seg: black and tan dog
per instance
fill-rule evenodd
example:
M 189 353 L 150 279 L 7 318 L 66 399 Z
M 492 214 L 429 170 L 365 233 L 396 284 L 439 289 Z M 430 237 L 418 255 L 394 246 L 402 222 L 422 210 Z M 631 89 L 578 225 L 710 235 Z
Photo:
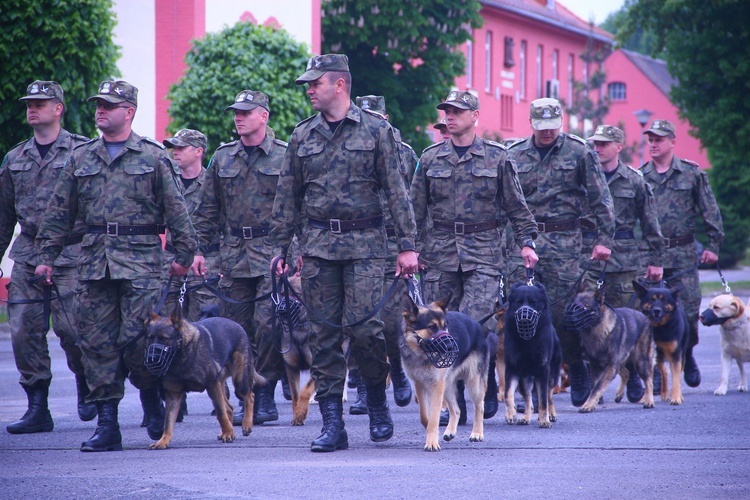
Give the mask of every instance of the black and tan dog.
M 543 285 L 539 283 L 527 284 L 518 282 L 512 286 L 508 298 L 508 306 L 505 316 L 504 356 L 505 360 L 505 419 L 508 424 L 526 425 L 530 423 L 534 409 L 532 401 L 532 389 L 536 387 L 539 404 L 539 427 L 548 428 L 557 420 L 552 394 L 558 380 L 562 362 L 561 346 L 552 322 L 549 300 Z M 523 397 L 525 405 L 523 417 L 517 420 L 517 411 L 515 405 L 514 394 L 517 388 Z
M 225 443 L 234 441 L 235 435 L 232 424 L 233 408 L 225 392 L 225 380 L 231 376 L 236 396 L 244 401 L 245 412 L 242 427 L 243 436 L 251 433 L 254 401 L 253 385 L 266 383 L 255 371 L 252 353 L 247 335 L 242 327 L 234 321 L 219 317 L 204 319 L 194 323 L 188 322 L 175 310 L 170 317 L 151 316 L 146 323 L 147 335 L 146 366 L 153 374 L 161 377 L 166 401 L 165 426 L 161 438 L 148 449 L 166 449 L 172 440 L 174 427 L 182 398 L 186 392 L 201 392 L 206 390 L 212 401 L 221 429 L 218 439 Z
M 304 425 L 308 412 L 311 398 L 314 392 L 314 381 L 311 376 L 304 386 L 300 389 L 300 372 L 311 369 L 312 357 L 308 339 L 310 331 L 306 309 L 300 305 L 297 323 L 291 330 L 282 326 L 282 350 L 286 373 L 292 399 L 293 416 L 291 426 L 299 426 Z M 288 278 L 292 288 L 301 297 L 301 278 L 296 275 Z M 296 300 L 292 296 L 289 300 Z
M 443 299 L 425 306 L 418 306 L 407 295 L 404 299 L 403 334 L 399 339 L 402 364 L 406 373 L 414 383 L 422 424 L 426 429 L 426 439 L 424 450 L 437 452 L 440 448 L 438 436 L 440 415 L 443 399 L 448 403 L 449 421 L 443 435 L 443 440 L 450 441 L 455 437 L 459 418 L 459 410 L 456 393 L 456 381 L 463 380 L 474 405 L 473 427 L 469 438 L 471 442 L 483 441 L 484 398 L 487 386 L 487 377 L 489 362 L 489 348 L 481 327 L 477 321 L 462 313 L 445 310 L 450 298 Z M 449 368 L 439 368 L 433 365 L 425 351 L 425 342 L 430 343 L 447 334 L 455 340 L 455 360 Z
M 578 411 L 585 414 L 594 411 L 602 395 L 616 375 L 620 374 L 621 382 L 616 392 L 615 401 L 619 403 L 624 396 L 629 373 L 625 366 L 627 362 L 633 366 L 647 386 L 641 402 L 644 408 L 653 408 L 653 333 L 651 324 L 643 313 L 629 308 L 612 308 L 605 303 L 606 288 L 600 288 L 594 292 L 588 291 L 578 293 L 571 303 L 565 308 L 564 318 L 567 328 L 579 334 L 582 347 L 590 363 L 593 386 L 589 397 Z
M 721 294 L 712 299 L 708 308 L 701 313 L 700 320 L 705 326 L 720 325 L 721 343 L 721 375 L 720 384 L 714 392 L 715 395 L 726 395 L 728 387 L 731 366 L 733 359 L 739 368 L 740 382 L 737 388 L 739 392 L 748 392 L 747 374 L 744 368 L 744 363 L 750 362 L 750 310 L 738 297 L 728 294 Z
M 635 291 L 641 302 L 641 310 L 652 324 L 654 341 L 656 345 L 656 358 L 661 380 L 661 388 L 660 395 L 663 402 L 669 400 L 671 405 L 679 405 L 683 403 L 680 378 L 683 370 L 686 357 L 689 332 L 688 320 L 678 296 L 683 287 L 668 288 L 664 286 L 648 288 L 638 281 L 633 281 Z M 670 395 L 665 360 L 670 366 L 672 389 Z

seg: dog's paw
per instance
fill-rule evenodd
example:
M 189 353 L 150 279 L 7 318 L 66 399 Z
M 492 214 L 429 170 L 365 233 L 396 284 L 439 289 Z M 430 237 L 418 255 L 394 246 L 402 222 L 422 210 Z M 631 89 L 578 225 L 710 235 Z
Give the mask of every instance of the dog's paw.
M 650 409 L 654 408 L 654 404 L 652 400 L 651 402 L 644 402 L 643 404 L 643 408 L 646 409 Z
M 738 392 L 748 392 L 748 390 L 747 386 L 743 385 L 739 385 L 741 386 L 738 386 Z
M 446 441 L 450 441 L 454 439 L 456 435 L 454 434 L 456 433 L 450 433 L 446 432 L 445 434 L 444 432 L 443 439 Z
M 477 433 L 471 433 L 470 437 L 469 438 L 470 442 L 482 442 L 483 440 L 483 434 Z
M 524 416 L 516 421 L 517 425 L 528 425 L 530 421 L 529 419 Z
M 675 399 L 671 399 L 670 401 L 670 405 L 675 406 L 680 405 L 683 403 L 683 399 L 681 398 L 677 398 Z
M 242 429 L 242 433 L 245 437 L 250 435 L 252 431 L 252 426 L 248 427 L 243 427 Z
M 557 416 L 554 414 L 550 414 L 549 417 L 550 422 L 557 422 Z
M 223 442 L 224 443 L 230 443 L 234 441 L 235 437 L 234 432 L 230 432 L 232 433 L 222 433 L 217 436 L 217 439 Z M 244 435 L 244 431 L 243 429 L 243 433 Z
M 616 394 L 615 399 L 614 398 L 615 403 L 620 403 L 622 401 L 623 397 L 623 395 L 621 394 Z
M 594 411 L 596 407 L 596 405 L 591 405 L 585 404 L 580 408 L 578 409 L 579 413 L 590 413 Z
M 168 444 L 166 443 L 162 443 L 161 439 L 160 441 L 159 441 L 148 446 L 148 450 L 164 450 L 168 448 Z
M 721 396 L 726 395 L 727 391 L 727 387 L 725 386 L 719 386 L 714 392 L 715 395 L 719 395 Z
M 437 441 L 433 442 L 426 442 L 424 449 L 425 451 L 432 452 L 440 451 L 440 447 L 439 443 Z
M 550 421 L 544 421 L 540 420 L 538 426 L 539 424 L 539 428 L 551 428 L 551 426 L 552 426 Z

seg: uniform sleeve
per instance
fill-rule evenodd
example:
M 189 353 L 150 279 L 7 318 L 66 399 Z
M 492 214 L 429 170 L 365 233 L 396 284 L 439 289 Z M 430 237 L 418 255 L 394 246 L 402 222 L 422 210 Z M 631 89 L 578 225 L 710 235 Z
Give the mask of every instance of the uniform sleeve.
M 698 205 L 705 224 L 705 232 L 709 239 L 709 242 L 706 249 L 718 255 L 720 247 L 724 238 L 723 224 L 721 214 L 715 198 L 709 183 L 707 174 L 702 171 L 698 173 L 698 184 L 697 189 Z
M 198 240 L 198 254 L 205 256 L 205 250 L 214 240 L 218 232 L 221 212 L 221 195 L 219 187 L 218 174 L 218 165 L 213 165 L 214 159 L 211 162 L 213 168 L 209 168 L 205 176 L 205 180 L 200 193 L 200 199 L 197 206 L 192 215 L 192 219 Z
M 500 170 L 501 176 L 499 180 L 501 184 L 500 188 L 503 196 L 502 205 L 512 225 L 518 247 L 523 247 L 526 242 L 532 239 L 536 239 L 537 233 L 536 222 L 526 203 L 518 177 L 515 162 L 507 157 Z
M 8 157 L 7 154 L 0 166 L 0 258 L 5 253 L 12 239 L 17 221 L 17 215 L 15 209 L 15 201 L 14 188 L 9 170 L 7 167 Z
M 291 242 L 295 229 L 299 223 L 303 193 L 302 165 L 297 154 L 299 142 L 296 130 L 290 139 L 289 145 L 285 153 L 278 179 L 272 213 L 271 228 L 269 239 L 270 246 L 274 251 L 274 256 L 285 256 Z
M 586 146 L 586 151 L 581 161 L 581 168 L 583 168 L 585 188 L 586 187 L 589 206 L 592 214 L 595 218 L 599 234 L 597 239 L 594 245 L 601 245 L 611 249 L 615 230 L 615 218 L 612 198 L 605 178 L 598 160 L 590 149 Z
M 171 241 L 175 251 L 175 262 L 185 267 L 189 267 L 192 263 L 197 247 L 197 238 L 191 222 L 186 203 L 180 189 L 179 182 L 172 166 L 172 160 L 165 155 L 158 161 L 158 175 L 160 175 L 160 182 L 162 199 L 165 215 L 165 219 L 171 235 Z
M 663 267 L 664 240 L 658 220 L 658 212 L 654 195 L 650 186 L 641 178 L 639 178 L 640 183 L 637 187 L 636 207 L 642 232 L 642 238 L 646 243 L 648 250 L 648 261 L 645 265 Z
M 428 196 L 427 176 L 425 174 L 426 169 L 423 163 L 425 159 L 424 153 L 418 163 L 422 166 L 416 169 L 410 188 L 410 196 L 412 203 L 417 234 L 416 241 L 416 251 L 421 253 L 423 249 L 423 245 L 425 238 L 426 229 L 425 225 L 427 216 Z
M 78 198 L 77 179 L 74 174 L 76 169 L 76 158 L 73 154 L 67 161 L 56 184 L 52 195 L 48 203 L 45 215 L 38 230 L 35 244 L 39 250 L 40 263 L 51 267 L 56 259 L 62 251 L 66 237 L 72 230 L 78 214 Z

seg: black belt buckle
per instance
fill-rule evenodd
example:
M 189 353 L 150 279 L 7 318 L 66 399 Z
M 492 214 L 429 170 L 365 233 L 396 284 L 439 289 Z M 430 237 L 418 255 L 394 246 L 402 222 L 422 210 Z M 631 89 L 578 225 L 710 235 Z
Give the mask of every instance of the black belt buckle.
M 242 227 L 242 235 L 243 239 L 253 239 L 253 228 L 251 227 Z
M 465 223 L 463 222 L 454 222 L 454 233 L 457 235 L 465 235 Z
M 330 231 L 334 234 L 340 234 L 342 233 L 341 226 L 341 220 L 339 219 L 330 219 L 329 221 L 329 225 Z
M 664 241 L 664 247 L 667 248 L 673 247 L 673 245 L 670 245 L 670 238 L 665 238 Z
M 115 222 L 108 222 L 106 225 L 106 235 L 109 236 L 119 236 L 119 223 Z
M 537 222 L 537 231 L 540 232 L 547 232 L 546 228 L 546 224 L 543 222 Z

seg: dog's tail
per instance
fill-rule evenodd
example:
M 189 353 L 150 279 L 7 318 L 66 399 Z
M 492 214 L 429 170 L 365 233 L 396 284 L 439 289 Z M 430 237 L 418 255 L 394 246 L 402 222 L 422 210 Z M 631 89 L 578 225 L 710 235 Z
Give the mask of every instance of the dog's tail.
M 268 381 L 261 375 L 258 372 L 254 371 L 253 374 L 253 387 L 262 387 L 268 384 Z
M 488 347 L 490 355 L 495 355 L 493 354 L 497 352 L 498 344 L 499 340 L 497 334 L 494 332 L 489 332 L 487 339 Z

